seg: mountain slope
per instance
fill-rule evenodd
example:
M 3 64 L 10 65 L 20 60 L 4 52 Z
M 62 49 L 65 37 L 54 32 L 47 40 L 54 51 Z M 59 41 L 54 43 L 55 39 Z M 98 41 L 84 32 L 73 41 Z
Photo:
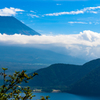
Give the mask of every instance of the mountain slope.
M 12 35 L 16 33 L 18 34 L 31 35 L 41 35 L 35 31 L 24 24 L 15 18 L 11 16 L 0 16 L 0 32 L 1 34 L 5 33 L 9 35 Z
M 65 86 L 66 85 L 65 82 L 66 78 L 67 78 L 71 75 L 73 74 L 73 70 L 75 72 L 81 68 L 81 65 L 77 65 L 65 64 L 54 64 L 46 68 L 41 69 L 36 71 L 39 75 L 32 80 L 31 81 L 30 83 L 34 83 L 35 84 L 31 84 L 29 85 L 34 86 L 39 87 L 37 86 L 42 87 L 62 87 L 62 85 Z
M 46 68 L 41 69 L 36 71 L 39 75 L 34 78 L 34 79 L 29 82 L 32 84 L 28 84 L 34 88 L 41 88 L 45 91 L 48 91 L 54 89 L 59 89 L 64 92 L 71 92 L 72 84 L 74 85 L 76 83 L 81 79 L 91 72 L 92 71 L 99 67 L 100 65 L 100 59 L 95 59 L 97 60 L 93 60 L 89 62 L 88 62 L 81 66 L 77 65 L 63 64 L 54 64 Z M 75 87 L 76 91 L 78 90 Z M 85 84 L 86 86 L 88 85 L 86 84 Z M 77 87 L 76 84 L 75 86 Z M 71 85 L 71 89 L 70 87 Z
M 89 74 L 84 77 L 79 81 L 71 86 L 70 88 L 71 88 L 69 92 L 71 93 L 83 95 L 99 95 L 100 97 L 100 67 L 97 68 L 89 73 Z
M 96 68 L 100 66 L 100 59 L 94 59 L 96 60 L 92 60 L 82 65 L 82 66 L 79 71 L 77 71 L 70 76 L 70 81 L 68 77 L 68 79 L 66 79 L 66 84 L 70 84 L 69 85 L 73 84 L 78 81 L 83 77 Z

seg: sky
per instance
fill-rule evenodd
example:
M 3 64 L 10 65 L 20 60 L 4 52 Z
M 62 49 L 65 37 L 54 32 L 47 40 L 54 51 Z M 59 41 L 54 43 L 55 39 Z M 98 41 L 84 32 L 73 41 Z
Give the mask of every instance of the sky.
M 0 42 L 3 43 L 10 44 L 29 45 L 33 47 L 36 47 L 44 49 L 52 50 L 52 51 L 61 53 L 66 54 L 77 57 L 82 57 L 86 59 L 96 58 L 100 57 L 99 50 L 100 52 L 100 1 L 98 0 L 8 0 L 2 0 L 0 3 L 0 16 L 13 16 L 19 20 L 23 23 L 30 27 L 34 30 L 41 34 L 41 36 L 28 36 L 16 34 L 12 35 L 0 34 Z M 59 48 L 60 49 L 55 49 L 55 48 Z
M 100 33 L 99 27 L 100 21 L 100 1 L 96 0 L 95 1 L 93 0 L 8 0 L 2 0 L 0 3 L 0 9 L 1 13 L 5 13 L 1 10 L 10 9 L 8 10 L 19 9 L 19 11 L 15 10 L 14 13 L 13 13 L 9 11 L 8 15 L 12 15 L 12 16 L 16 17 L 16 18 L 24 23 L 33 29 L 41 34 L 54 34 L 52 35 L 61 34 L 79 34 L 79 32 L 81 32 L 85 30 L 89 30 L 93 31 L 98 32 Z M 2 15 L 6 15 L 8 14 L 0 14 Z

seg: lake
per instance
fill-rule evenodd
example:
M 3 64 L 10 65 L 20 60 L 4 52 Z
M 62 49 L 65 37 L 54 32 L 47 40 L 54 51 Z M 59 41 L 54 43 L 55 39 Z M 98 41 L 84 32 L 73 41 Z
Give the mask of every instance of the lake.
M 88 97 L 76 95 L 72 94 L 64 93 L 35 93 L 33 94 L 37 96 L 32 99 L 32 100 L 36 100 L 40 99 L 41 96 L 45 96 L 49 95 L 51 97 L 48 99 L 53 100 L 100 100 L 100 97 Z

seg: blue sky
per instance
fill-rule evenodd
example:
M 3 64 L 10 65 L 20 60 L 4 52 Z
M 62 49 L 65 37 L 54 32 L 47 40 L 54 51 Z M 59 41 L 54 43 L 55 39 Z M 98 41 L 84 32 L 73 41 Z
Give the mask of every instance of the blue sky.
M 2 0 L 0 3 L 0 16 L 13 16 L 30 27 L 42 35 L 40 36 L 27 36 L 19 34 L 9 35 L 11 36 L 4 34 L 0 34 L 0 43 L 2 44 L 17 45 L 21 45 L 33 47 L 43 49 L 50 50 L 59 53 L 61 53 L 69 55 L 80 58 L 89 59 L 99 58 L 100 56 L 100 1 L 98 0 L 61 0 L 63 1 L 57 0 L 9 0 Z
M 77 34 L 85 30 L 89 30 L 97 32 L 100 32 L 99 28 L 100 22 L 100 10 L 99 5 L 100 7 L 100 1 L 98 0 L 62 0 L 26 0 L 8 0 L 10 1 L 4 0 L 4 1 L 2 0 L 0 4 L 0 9 L 4 9 L 5 7 L 10 8 L 10 7 L 17 8 L 24 10 L 25 11 L 15 12 L 18 13 L 12 16 L 16 17 L 19 20 L 23 22 L 27 25 L 41 34 L 55 34 L 53 35 L 60 34 Z M 77 11 L 81 11 L 85 9 L 87 8 L 87 10 L 82 12 L 83 13 Z M 94 7 L 94 9 L 90 9 L 90 7 Z M 62 14 L 65 12 L 67 14 Z M 51 14 L 53 15 L 50 15 Z

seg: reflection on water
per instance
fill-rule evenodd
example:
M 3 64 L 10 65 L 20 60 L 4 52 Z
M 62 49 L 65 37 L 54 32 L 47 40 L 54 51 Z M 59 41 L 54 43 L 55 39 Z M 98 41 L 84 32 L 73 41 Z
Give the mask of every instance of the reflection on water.
M 32 99 L 32 100 L 36 100 L 40 99 L 41 96 L 45 96 L 49 95 L 50 96 L 50 100 L 100 100 L 100 97 L 87 97 L 75 95 L 66 93 L 35 93 L 33 94 L 37 96 Z

